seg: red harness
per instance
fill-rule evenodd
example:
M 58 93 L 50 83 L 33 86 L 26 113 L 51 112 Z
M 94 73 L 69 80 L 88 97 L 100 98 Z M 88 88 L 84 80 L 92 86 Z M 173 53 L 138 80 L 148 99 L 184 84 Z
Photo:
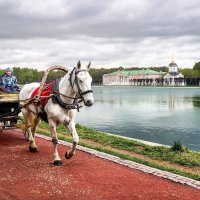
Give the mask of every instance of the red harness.
M 49 84 L 45 84 L 43 89 L 41 93 L 41 97 L 40 98 L 42 107 L 44 108 L 46 104 L 48 101 L 50 95 L 52 91 L 54 82 L 53 82 Z M 38 87 L 32 92 L 31 97 L 32 98 L 36 96 L 38 94 L 39 90 L 40 87 Z

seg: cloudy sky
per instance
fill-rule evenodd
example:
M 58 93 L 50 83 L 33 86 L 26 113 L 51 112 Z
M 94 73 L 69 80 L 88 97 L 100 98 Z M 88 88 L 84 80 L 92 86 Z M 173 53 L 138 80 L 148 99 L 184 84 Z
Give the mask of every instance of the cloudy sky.
M 103 67 L 107 67 L 160 66 L 168 65 L 172 58 L 173 50 L 174 50 L 176 63 L 182 68 L 192 68 L 195 62 L 200 61 L 200 1 L 196 0 L 95 0 L 0 0 L 0 68 L 11 66 L 16 66 L 43 69 L 53 65 L 75 66 L 78 60 L 85 62 L 92 60 L 92 66 L 96 68 Z

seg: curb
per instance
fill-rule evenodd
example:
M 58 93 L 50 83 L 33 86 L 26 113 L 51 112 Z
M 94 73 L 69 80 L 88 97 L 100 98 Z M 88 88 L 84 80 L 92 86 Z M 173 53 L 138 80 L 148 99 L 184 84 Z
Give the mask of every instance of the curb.
M 78 145 L 77 144 L 77 149 L 81 151 L 83 151 L 96 156 L 119 164 L 122 165 L 126 166 L 130 168 L 139 170 L 144 172 L 148 174 L 152 174 L 159 177 L 170 180 L 174 182 L 193 187 L 197 189 L 200 189 L 200 181 L 198 181 L 179 175 L 157 169 L 141 164 L 131 161 L 122 159 L 116 156 L 115 156 L 101 152 L 85 147 Z M 45 136 L 44 135 L 36 134 L 37 137 L 47 140 L 51 141 L 52 140 L 51 137 Z M 59 144 L 61 144 L 65 146 L 71 146 L 72 144 L 68 142 L 60 140 L 59 139 Z

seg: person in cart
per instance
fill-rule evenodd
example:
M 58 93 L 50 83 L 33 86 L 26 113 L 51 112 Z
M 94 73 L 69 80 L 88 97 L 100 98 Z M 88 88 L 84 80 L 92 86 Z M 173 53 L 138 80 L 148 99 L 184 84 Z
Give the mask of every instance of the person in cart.
M 5 72 L 2 76 L 0 82 L 0 88 L 3 93 L 17 93 L 19 89 L 19 86 L 17 84 L 17 79 L 15 75 L 13 75 L 13 71 L 12 68 L 8 67 L 9 68 L 6 68 Z

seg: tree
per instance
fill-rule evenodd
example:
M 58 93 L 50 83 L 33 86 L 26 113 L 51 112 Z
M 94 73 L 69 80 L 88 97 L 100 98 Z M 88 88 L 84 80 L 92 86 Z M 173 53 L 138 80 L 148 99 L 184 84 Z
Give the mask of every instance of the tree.
M 119 71 L 123 71 L 124 69 L 125 68 L 121 66 L 119 67 L 118 68 Z
M 200 70 L 200 61 L 198 63 L 197 61 L 193 67 L 193 70 Z

